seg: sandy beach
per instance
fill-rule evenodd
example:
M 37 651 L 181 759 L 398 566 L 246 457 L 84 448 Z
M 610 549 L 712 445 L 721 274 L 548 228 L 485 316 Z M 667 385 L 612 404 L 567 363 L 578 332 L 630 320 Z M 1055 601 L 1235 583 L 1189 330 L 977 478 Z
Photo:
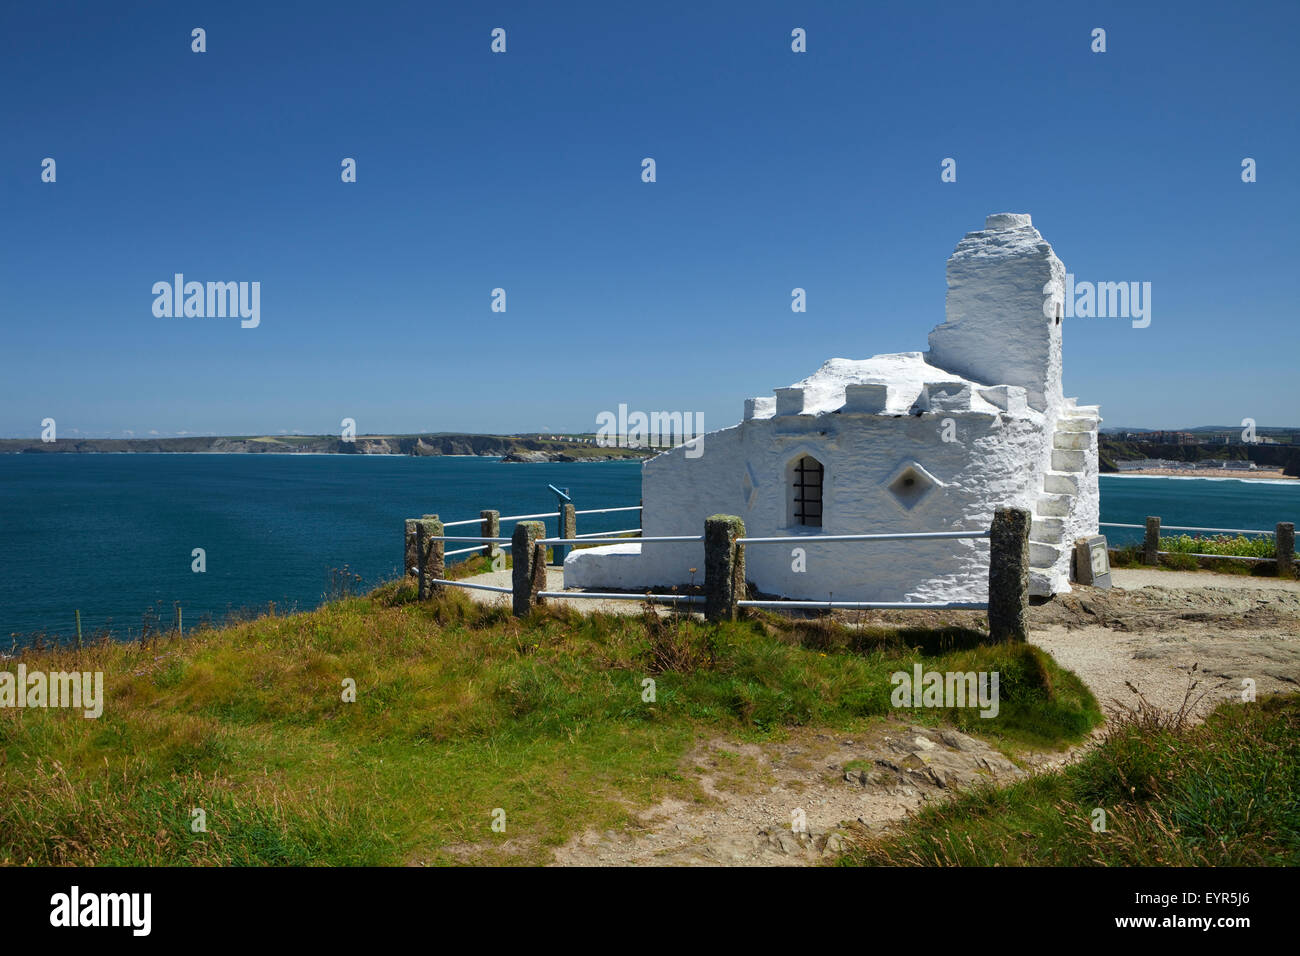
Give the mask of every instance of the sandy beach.
M 1232 478 L 1244 480 L 1300 480 L 1300 478 L 1283 474 L 1283 469 L 1259 469 L 1252 471 L 1231 471 L 1224 469 L 1203 469 L 1193 470 L 1171 469 L 1148 469 L 1102 473 L 1109 475 L 1167 477 L 1206 478 Z

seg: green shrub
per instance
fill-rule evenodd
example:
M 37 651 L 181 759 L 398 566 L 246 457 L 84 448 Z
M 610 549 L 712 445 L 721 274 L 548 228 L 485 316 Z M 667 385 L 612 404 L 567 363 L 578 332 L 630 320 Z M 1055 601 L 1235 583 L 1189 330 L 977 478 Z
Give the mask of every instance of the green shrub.
M 1185 534 L 1175 537 L 1160 537 L 1159 550 L 1183 554 L 1205 554 L 1248 557 L 1270 558 L 1275 555 L 1275 545 L 1273 536 L 1220 535 L 1200 536 L 1191 536 Z

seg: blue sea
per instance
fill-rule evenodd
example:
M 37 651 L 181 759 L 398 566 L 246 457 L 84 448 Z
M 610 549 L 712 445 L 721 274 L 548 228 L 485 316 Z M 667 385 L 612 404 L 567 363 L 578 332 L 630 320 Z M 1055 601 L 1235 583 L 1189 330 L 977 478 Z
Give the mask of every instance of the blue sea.
M 637 505 L 640 495 L 639 462 L 510 464 L 487 458 L 317 455 L 0 455 L 0 634 L 7 637 L 0 650 L 37 632 L 66 639 L 75 633 L 75 611 L 80 610 L 85 635 L 107 631 L 125 640 L 140 633 L 147 613 L 170 627 L 179 603 L 186 627 L 249 609 L 305 610 L 317 606 L 331 589 L 331 570 L 347 566 L 367 587 L 401 574 L 404 518 L 435 512 L 446 521 L 477 517 L 480 510 L 494 508 L 506 514 L 551 512 L 556 505 L 548 483 L 568 490 L 578 509 Z M 1300 482 L 1101 476 L 1101 520 L 1142 525 L 1147 515 L 1159 515 L 1166 524 L 1271 529 L 1277 521 L 1300 519 Z M 637 527 L 637 512 L 579 517 L 579 534 Z M 1138 540 L 1142 532 L 1102 528 L 1113 543 Z M 205 549 L 206 573 L 192 572 L 193 549 Z
M 318 605 L 331 587 L 331 570 L 347 567 L 368 587 L 402 574 L 404 519 L 436 512 L 444 521 L 477 518 L 482 509 L 496 509 L 504 515 L 554 512 L 557 500 L 547 485 L 567 489 L 578 510 L 639 504 L 640 462 L 522 464 L 486 458 L 341 455 L 31 454 L 0 456 L 0 633 L 4 652 L 15 634 L 76 635 L 75 610 L 80 610 L 84 635 L 108 630 L 122 639 L 140 634 L 146 612 L 160 608 L 162 621 L 170 627 L 179 602 L 186 629 L 206 617 L 217 622 L 242 609 L 306 610 Z M 578 533 L 637 528 L 639 512 L 578 517 Z M 205 549 L 206 572 L 192 571 L 193 549 Z M 476 524 L 447 532 L 478 535 Z M 547 532 L 557 532 L 557 521 L 550 519 Z

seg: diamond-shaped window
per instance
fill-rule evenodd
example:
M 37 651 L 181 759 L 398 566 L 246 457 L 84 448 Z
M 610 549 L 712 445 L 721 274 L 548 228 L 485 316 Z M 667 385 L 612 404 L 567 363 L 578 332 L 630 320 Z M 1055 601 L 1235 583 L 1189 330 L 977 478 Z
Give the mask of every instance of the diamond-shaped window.
M 901 466 L 886 484 L 887 489 L 896 502 L 907 511 L 911 511 L 937 488 L 943 486 L 941 482 L 915 461 L 910 461 Z

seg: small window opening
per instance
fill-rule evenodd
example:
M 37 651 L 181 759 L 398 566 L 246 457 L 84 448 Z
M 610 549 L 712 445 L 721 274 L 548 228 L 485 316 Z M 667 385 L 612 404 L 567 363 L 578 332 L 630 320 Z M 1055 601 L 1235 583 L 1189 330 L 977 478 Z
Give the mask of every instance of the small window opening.
M 824 468 L 820 462 L 810 456 L 803 456 L 797 462 L 794 469 L 793 494 L 795 524 L 812 527 L 822 527 L 822 515 Z

